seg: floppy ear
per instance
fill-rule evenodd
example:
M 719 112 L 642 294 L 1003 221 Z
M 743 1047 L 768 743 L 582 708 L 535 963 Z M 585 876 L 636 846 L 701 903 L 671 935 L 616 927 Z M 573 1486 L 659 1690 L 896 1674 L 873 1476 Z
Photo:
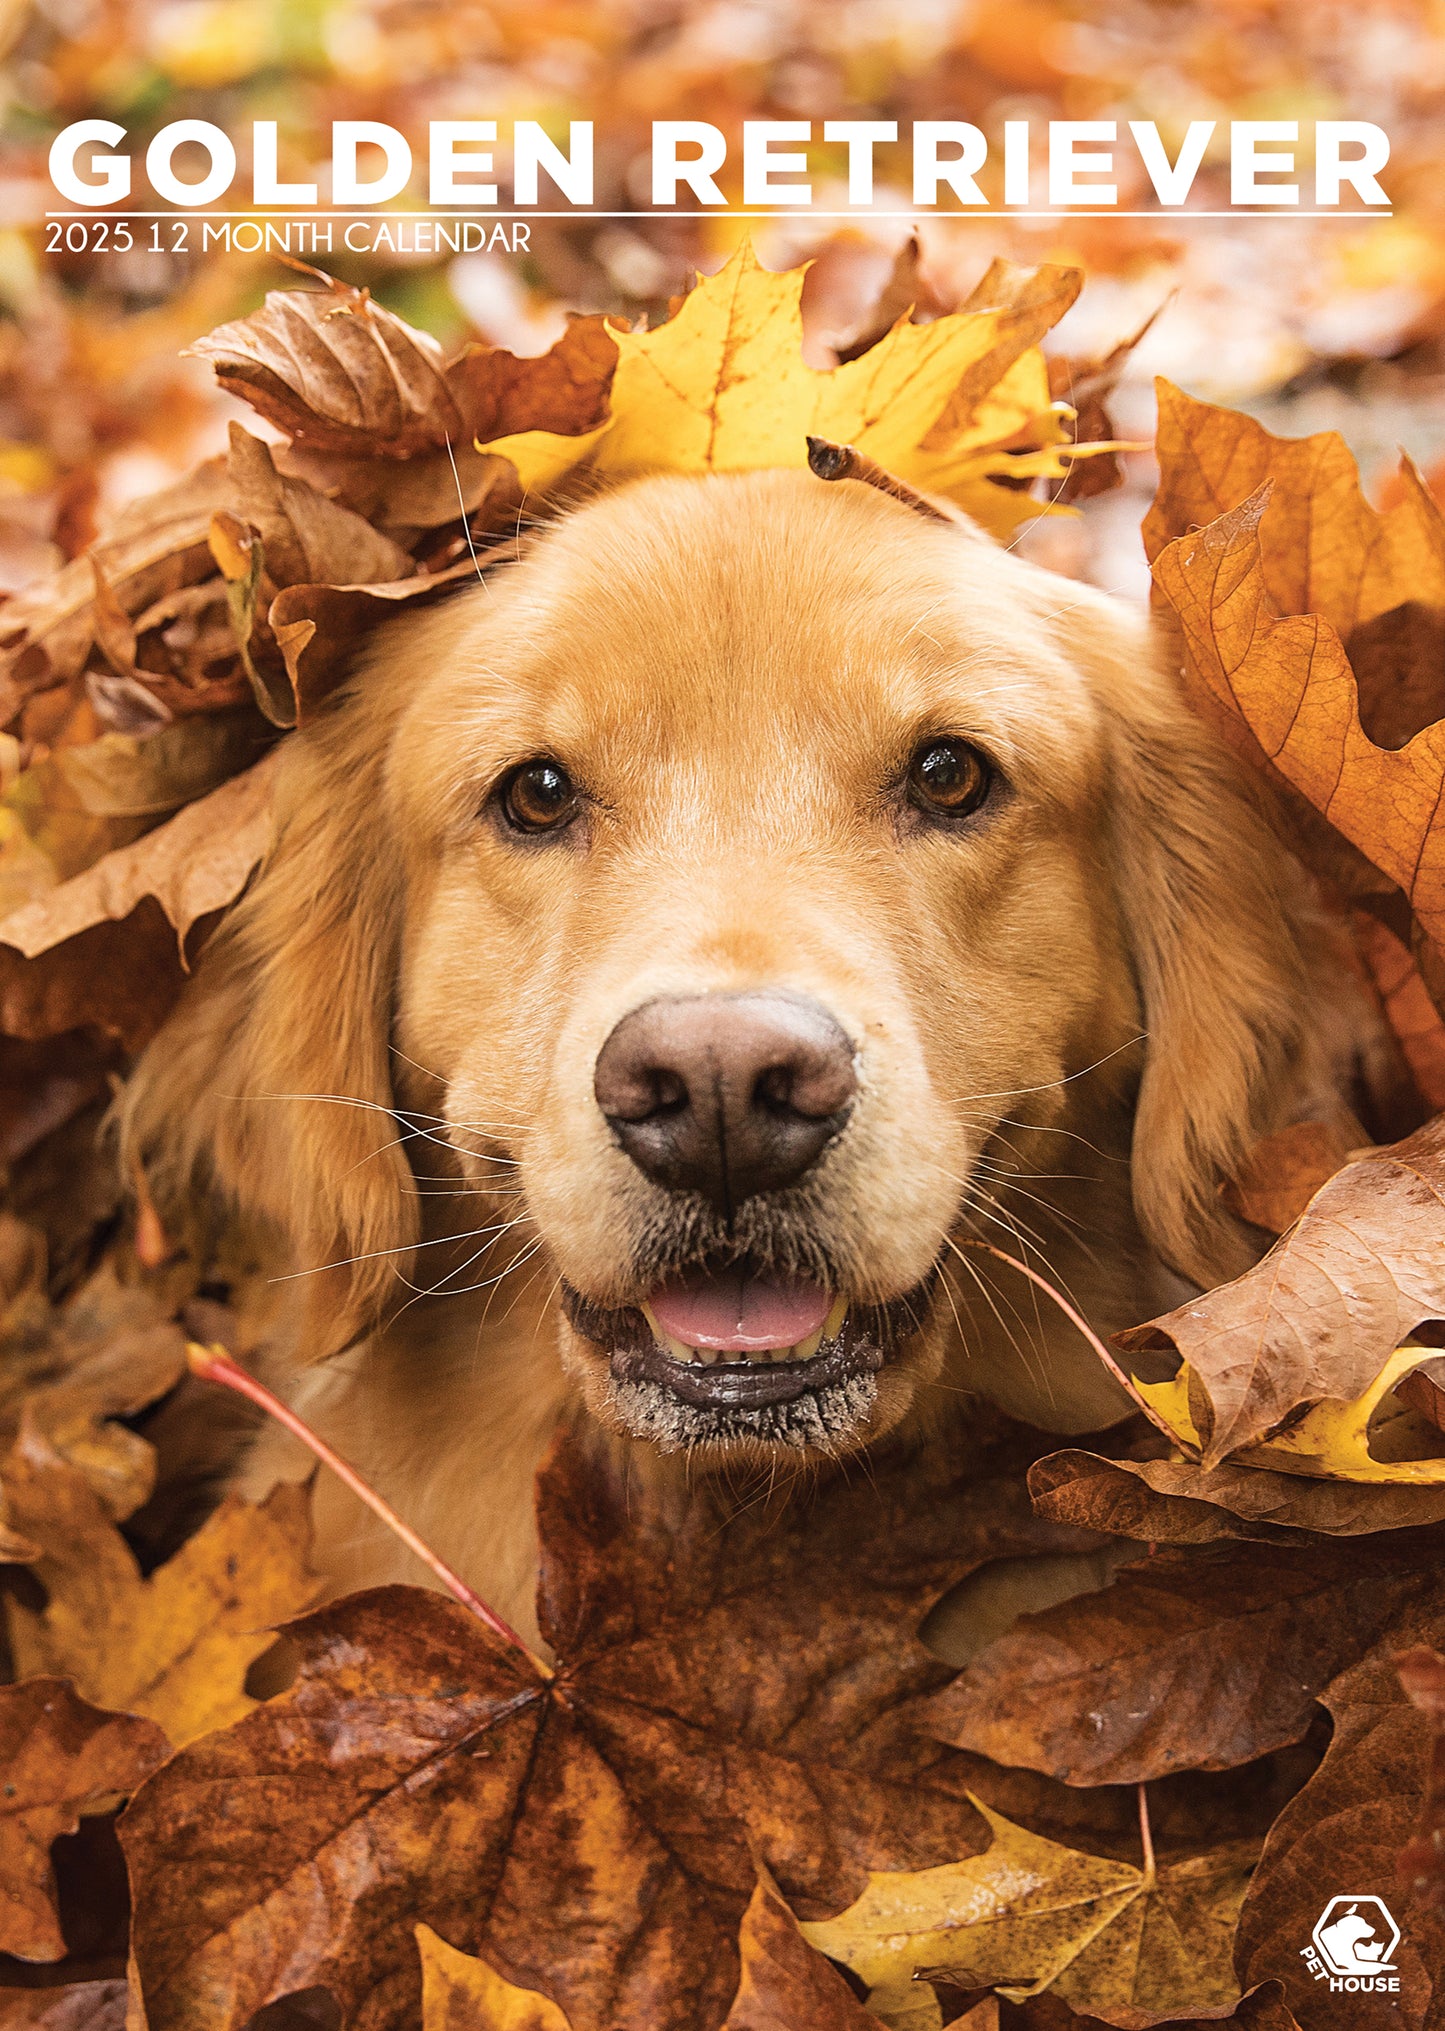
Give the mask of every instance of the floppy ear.
M 1188 710 L 1158 667 L 1143 617 L 1093 609 L 1072 615 L 1072 647 L 1091 666 L 1112 728 L 1111 824 L 1114 877 L 1142 1004 L 1147 1046 L 1132 1143 L 1134 1205 L 1145 1236 L 1167 1264 L 1205 1287 L 1239 1273 L 1255 1259 L 1259 1247 L 1223 1204 L 1219 1191 L 1253 1142 L 1272 1129 L 1322 1110 L 1338 1084 L 1332 1059 L 1346 1019 L 1327 955 L 1327 931 L 1302 870 L 1274 833 L 1235 759 Z
M 299 1271 L 348 1264 L 305 1279 L 304 1351 L 318 1358 L 344 1345 L 378 1314 L 408 1268 L 418 1229 L 417 1187 L 401 1144 L 390 1077 L 390 1038 L 401 912 L 400 867 L 384 816 L 385 729 L 365 699 L 339 699 L 314 727 L 288 739 L 278 774 L 274 843 L 253 885 L 208 946 L 176 1010 L 141 1060 L 120 1105 L 121 1154 L 128 1171 L 140 1161 L 161 1204 L 179 1205 L 207 1186 L 267 1222 L 285 1238 Z

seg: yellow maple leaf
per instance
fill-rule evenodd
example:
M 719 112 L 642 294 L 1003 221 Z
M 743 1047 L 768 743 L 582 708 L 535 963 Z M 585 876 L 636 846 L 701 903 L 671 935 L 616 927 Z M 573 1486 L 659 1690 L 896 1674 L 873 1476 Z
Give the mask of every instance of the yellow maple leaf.
M 1230 2001 L 1238 1994 L 1229 1959 L 1233 1923 L 1254 1856 L 1241 1846 L 1156 1870 L 1088 1855 L 1032 1833 L 971 1797 L 995 1836 L 983 1855 L 918 1872 L 873 1872 L 860 1898 L 836 1918 L 799 1927 L 810 1945 L 848 1966 L 870 1987 L 869 2006 L 890 2020 L 918 1980 L 944 1979 L 961 1988 L 993 1988 L 1014 2001 L 1052 1986 L 1082 2011 L 1145 1999 L 1151 2009 Z
M 745 243 L 715 277 L 703 277 L 669 320 L 650 332 L 611 331 L 619 355 L 606 422 L 575 437 L 535 429 L 477 446 L 511 461 L 527 494 L 546 494 L 580 471 L 617 481 L 660 471 L 712 473 L 807 465 L 807 436 L 850 444 L 917 488 L 950 497 L 997 535 L 1005 535 L 1047 505 L 994 482 L 1001 478 L 1064 477 L 1070 458 L 1114 447 L 1071 445 L 1062 424 L 1070 411 L 1050 398 L 1046 364 L 1033 339 L 1062 315 L 1078 290 L 1076 271 L 1044 268 L 1015 299 L 914 325 L 905 314 L 876 346 L 832 370 L 816 371 L 803 361 L 801 299 L 805 270 L 765 271 Z

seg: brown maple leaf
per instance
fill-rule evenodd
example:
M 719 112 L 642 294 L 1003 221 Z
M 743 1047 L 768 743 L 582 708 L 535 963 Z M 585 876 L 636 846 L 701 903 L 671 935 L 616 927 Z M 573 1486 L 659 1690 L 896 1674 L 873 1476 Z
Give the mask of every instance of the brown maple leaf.
M 152 1722 L 133 1715 L 101 1711 L 82 1700 L 64 1679 L 38 1676 L 0 1689 L 0 1922 L 0 1951 L 33 1961 L 61 1960 L 67 1951 L 57 1912 L 49 1849 L 58 1835 L 74 1832 L 83 1813 L 103 1807 L 115 1794 L 127 1795 L 165 1759 L 170 1747 L 162 1730 Z
M 793 1907 L 816 1916 L 848 1899 L 869 1867 L 922 1867 L 983 1846 L 982 1824 L 909 1718 L 915 1701 L 948 1674 L 909 1632 L 933 1597 L 988 1558 L 1077 1543 L 1032 1519 L 1018 1478 L 991 1471 L 987 1454 L 952 1481 L 918 1459 L 800 1494 L 779 1514 L 765 1503 L 732 1511 L 718 1490 L 698 1489 L 671 1522 L 607 1483 L 574 1446 L 564 1445 L 539 1481 L 542 1628 L 563 1663 L 546 1683 L 459 1606 L 409 1589 L 383 1588 L 318 1611 L 289 1630 L 302 1660 L 296 1686 L 231 1730 L 183 1752 L 132 1804 L 122 1827 L 136 1893 L 135 1948 L 151 2029 L 236 2026 L 289 1987 L 328 1986 L 354 2027 L 390 2026 L 415 2008 L 417 1977 L 409 1927 L 417 1921 L 563 2009 L 577 2031 L 628 2021 L 689 2031 L 724 2020 L 738 1986 L 737 1932 L 755 1885 L 754 1845 Z
M 1419 1821 L 1398 1859 L 1397 1871 L 1407 1890 L 1431 1906 L 1445 1905 L 1445 1656 L 1424 1644 L 1399 1654 L 1394 1661 L 1406 1696 L 1428 1718 L 1433 1734 L 1428 1778 Z

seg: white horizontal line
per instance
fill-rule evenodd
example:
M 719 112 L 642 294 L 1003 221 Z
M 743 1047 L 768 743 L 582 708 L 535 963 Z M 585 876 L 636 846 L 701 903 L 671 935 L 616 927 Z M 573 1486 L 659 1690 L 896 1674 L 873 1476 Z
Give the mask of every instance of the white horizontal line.
M 969 211 L 885 210 L 814 210 L 806 207 L 770 210 L 712 209 L 621 211 L 575 209 L 518 211 L 435 208 L 423 211 L 271 210 L 261 207 L 235 211 L 196 209 L 125 211 L 118 212 L 84 209 L 44 212 L 45 218 L 89 220 L 154 219 L 282 219 L 319 224 L 336 218 L 387 221 L 406 219 L 475 219 L 524 222 L 536 219 L 618 219 L 644 224 L 650 219 L 785 219 L 796 223 L 814 219 L 949 221 L 1004 218 L 1057 219 L 1087 218 L 1168 220 L 1265 218 L 1365 220 L 1393 218 L 1393 208 L 1301 209 L 1286 206 L 1265 208 L 1236 207 L 1210 210 L 1196 208 L 1092 209 L 1077 208 L 1029 209 L 990 206 Z

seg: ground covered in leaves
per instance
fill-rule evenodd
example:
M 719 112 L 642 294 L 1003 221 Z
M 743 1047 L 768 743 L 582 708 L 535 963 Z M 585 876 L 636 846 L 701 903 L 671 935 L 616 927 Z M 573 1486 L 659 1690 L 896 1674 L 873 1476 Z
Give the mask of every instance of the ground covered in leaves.
M 0 1542 L 7 1680 L 0 1690 L 0 2027 L 364 2027 L 364 2031 L 716 2031 L 1199 2026 L 1351 2031 L 1364 2003 L 1315 1981 L 1300 1956 L 1328 1893 L 1383 1897 L 1400 1921 L 1399 1994 L 1367 1999 L 1382 2025 L 1444 2024 L 1445 1396 L 1437 1352 L 1445 1306 L 1445 855 L 1436 816 L 1445 787 L 1445 526 L 1411 471 L 1387 514 L 1368 505 L 1338 439 L 1290 441 L 1166 386 L 1147 548 L 1192 696 L 1246 761 L 1338 924 L 1339 956 L 1376 994 L 1393 1039 L 1355 1113 L 1297 1126 L 1258 1148 L 1230 1194 L 1268 1252 L 1258 1269 L 1097 1351 L 1132 1390 L 1138 1414 L 1094 1447 L 1063 1447 L 979 1408 L 966 1458 L 888 1454 L 785 1505 L 702 1485 L 680 1521 L 622 1502 L 563 1438 L 540 1476 L 541 1621 L 554 1663 L 539 1667 L 456 1600 L 392 1587 L 313 1607 L 304 1494 L 208 1497 L 249 1412 L 186 1371 L 186 1341 L 249 1351 L 264 1328 L 264 1293 L 239 1237 L 166 1235 L 139 1179 L 115 1179 L 96 1135 L 108 1101 L 265 849 L 275 751 L 337 683 L 369 624 L 510 557 L 519 524 L 630 472 L 806 463 L 809 432 L 843 444 L 1009 536 L 1075 473 L 1109 474 L 1108 362 L 1082 362 L 1099 402 L 1083 420 L 1059 406 L 1038 342 L 1078 294 L 1076 271 L 993 267 L 956 312 L 913 318 L 906 251 L 866 344 L 824 372 L 801 364 L 800 274 L 770 275 L 745 251 L 647 331 L 579 318 L 544 356 L 442 349 L 355 290 L 315 277 L 196 344 L 259 420 L 178 487 L 140 502 L 85 553 L 0 607 L 0 1118 L 10 1186 L 0 1236 Z M 940 1662 L 918 1634 L 940 1596 L 1042 1556 L 1089 1561 L 1105 1584 L 1000 1627 L 961 1672 Z

